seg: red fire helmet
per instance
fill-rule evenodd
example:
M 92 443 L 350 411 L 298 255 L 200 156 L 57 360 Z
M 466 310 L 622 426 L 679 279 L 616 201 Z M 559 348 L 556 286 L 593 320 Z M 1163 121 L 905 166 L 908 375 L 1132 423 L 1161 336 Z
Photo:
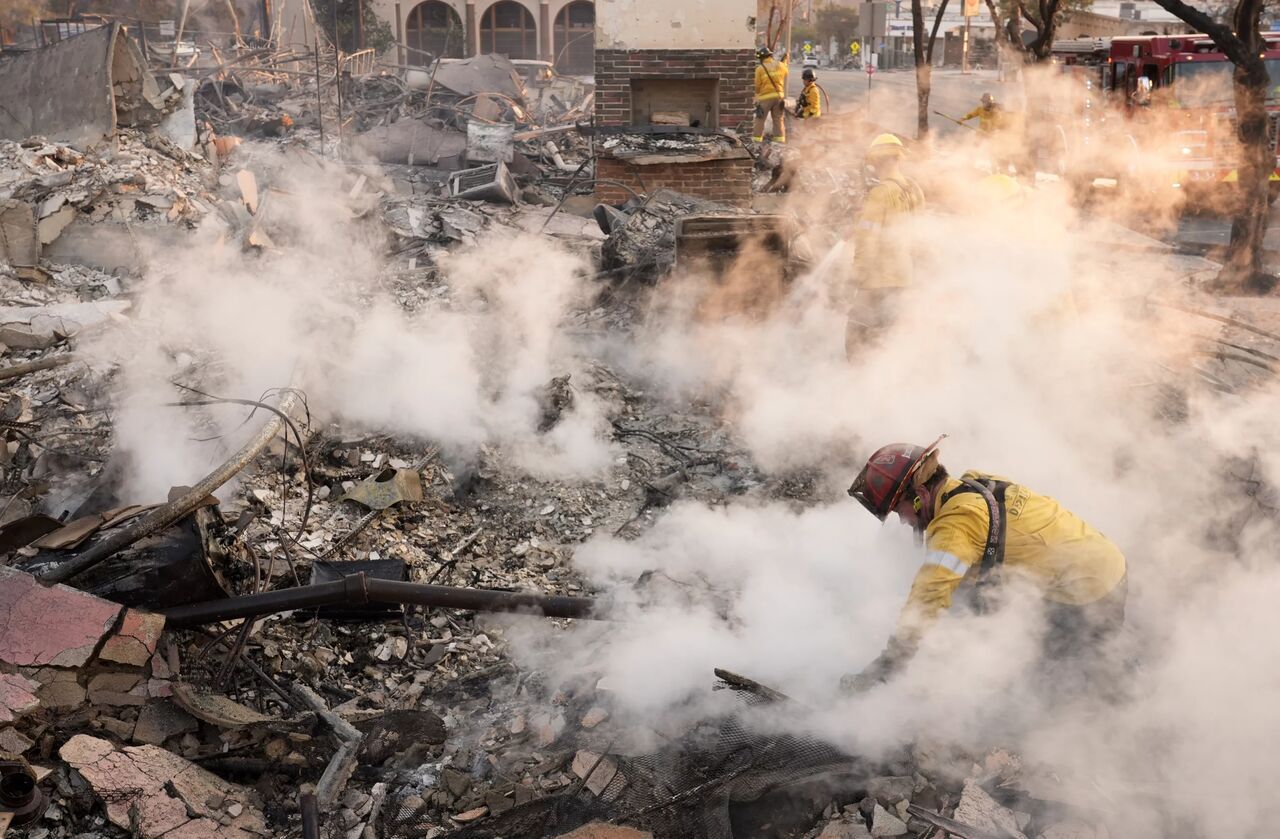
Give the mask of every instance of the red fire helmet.
M 869 459 L 847 492 L 880 520 L 884 521 L 900 500 L 905 488 L 910 485 L 912 477 L 928 457 L 937 450 L 940 443 L 947 435 L 943 434 L 926 448 L 910 444 L 891 444 L 878 449 Z

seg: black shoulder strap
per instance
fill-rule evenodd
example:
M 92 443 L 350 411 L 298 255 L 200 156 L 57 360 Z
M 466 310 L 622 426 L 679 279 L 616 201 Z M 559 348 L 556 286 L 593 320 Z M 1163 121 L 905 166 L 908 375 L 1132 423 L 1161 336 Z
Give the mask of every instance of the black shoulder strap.
M 943 506 L 956 495 L 973 492 L 980 495 L 987 504 L 989 520 L 988 534 L 978 574 L 980 580 L 985 578 L 1004 561 L 1007 514 L 1005 503 L 1005 493 L 1009 485 L 1008 482 L 991 480 L 983 482 L 961 477 L 961 485 L 945 494 L 942 499 Z

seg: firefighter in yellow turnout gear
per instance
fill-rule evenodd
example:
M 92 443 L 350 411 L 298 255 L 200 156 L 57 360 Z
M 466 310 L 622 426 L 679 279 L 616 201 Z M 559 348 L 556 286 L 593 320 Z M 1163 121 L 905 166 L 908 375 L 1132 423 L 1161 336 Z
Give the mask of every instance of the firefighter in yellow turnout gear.
M 924 632 L 963 595 L 964 603 L 980 613 L 989 608 L 1001 585 L 1016 578 L 1033 586 L 1045 600 L 1047 624 L 1043 655 L 1047 661 L 1086 660 L 1123 625 L 1127 585 L 1127 565 L 1124 555 L 1108 538 L 1048 496 L 989 474 L 972 471 L 954 479 L 938 461 L 938 440 L 928 448 L 894 443 L 875 452 L 848 492 L 882 521 L 892 512 L 923 536 L 927 554 L 915 577 L 895 634 L 882 655 L 845 685 L 855 690 L 864 689 L 890 677 L 914 652 Z
M 754 80 L 755 98 L 755 116 L 753 126 L 753 141 L 762 142 L 764 138 L 764 130 L 766 119 L 771 120 L 772 140 L 777 143 L 786 143 L 785 108 L 785 93 L 787 77 L 789 70 L 785 54 L 782 59 L 774 58 L 771 49 L 762 47 L 757 52 L 757 63 Z
M 1005 127 L 1008 121 L 1008 115 L 991 93 L 984 93 L 981 97 L 980 104 L 960 119 L 962 123 L 977 118 L 979 122 L 979 130 L 985 134 L 992 134 Z
M 801 119 L 819 118 L 822 114 L 821 101 L 821 90 L 816 82 L 816 76 L 812 69 L 807 68 L 802 71 L 802 78 L 804 85 L 797 99 L 795 112 L 797 117 Z
M 849 314 L 846 335 L 846 351 L 852 357 L 861 345 L 875 339 L 891 322 L 899 292 L 911 284 L 914 272 L 912 235 L 910 229 L 912 218 L 925 204 L 923 192 L 917 184 L 902 173 L 900 165 L 905 149 L 901 141 L 893 134 L 881 134 L 872 141 L 866 156 L 867 176 L 869 188 L 854 228 L 854 274 L 855 294 Z

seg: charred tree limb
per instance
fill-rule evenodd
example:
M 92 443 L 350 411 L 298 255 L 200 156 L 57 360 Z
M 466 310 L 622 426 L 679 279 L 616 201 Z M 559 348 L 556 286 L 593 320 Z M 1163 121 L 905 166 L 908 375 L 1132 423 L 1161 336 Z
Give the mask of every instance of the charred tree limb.
M 33 361 L 11 365 L 0 369 L 0 381 L 25 375 L 29 373 L 55 368 L 69 363 L 74 357 L 70 354 L 65 354 L 46 357 Z
M 302 395 L 297 391 L 290 389 L 285 392 L 277 411 L 247 443 L 228 460 L 180 497 L 148 513 L 131 526 L 123 528 L 81 553 L 50 569 L 40 576 L 41 582 L 47 585 L 62 583 L 91 568 L 143 538 L 166 528 L 183 518 L 197 508 L 211 494 L 247 466 L 285 426 L 285 419 L 299 404 Z

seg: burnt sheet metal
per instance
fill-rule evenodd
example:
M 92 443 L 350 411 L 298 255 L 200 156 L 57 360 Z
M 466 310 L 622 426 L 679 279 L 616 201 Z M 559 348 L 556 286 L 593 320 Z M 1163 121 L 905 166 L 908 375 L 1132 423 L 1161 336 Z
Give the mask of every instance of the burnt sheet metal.
M 203 507 L 170 527 L 144 538 L 85 573 L 77 582 L 77 587 L 87 592 L 127 606 L 161 609 L 229 597 L 229 591 L 219 572 L 230 562 L 223 544 L 217 537 L 221 527 L 216 507 Z M 26 570 L 38 573 L 52 562 L 60 562 L 65 555 L 58 551 L 45 551 L 19 564 Z
M 495 164 L 463 170 L 452 174 L 449 182 L 450 194 L 454 197 L 462 199 L 495 203 L 516 204 L 519 190 L 505 163 L 500 162 Z
M 463 97 L 486 93 L 497 94 L 519 101 L 523 101 L 525 88 L 523 80 L 510 60 L 504 56 L 495 54 L 485 54 L 463 59 L 443 59 L 434 69 L 434 79 L 431 71 L 420 73 L 417 78 L 408 80 L 409 87 L 425 89 L 433 84 Z
M 34 136 L 85 148 L 112 136 L 118 127 L 155 125 L 161 118 L 162 100 L 141 52 L 119 24 L 111 24 L 34 51 L 19 53 L 0 60 L 0 139 L 22 140 Z
M 371 476 L 355 486 L 338 500 L 356 502 L 371 510 L 382 510 L 401 502 L 414 502 L 423 500 L 423 490 L 419 473 L 411 469 L 396 469 L 388 467 Z

